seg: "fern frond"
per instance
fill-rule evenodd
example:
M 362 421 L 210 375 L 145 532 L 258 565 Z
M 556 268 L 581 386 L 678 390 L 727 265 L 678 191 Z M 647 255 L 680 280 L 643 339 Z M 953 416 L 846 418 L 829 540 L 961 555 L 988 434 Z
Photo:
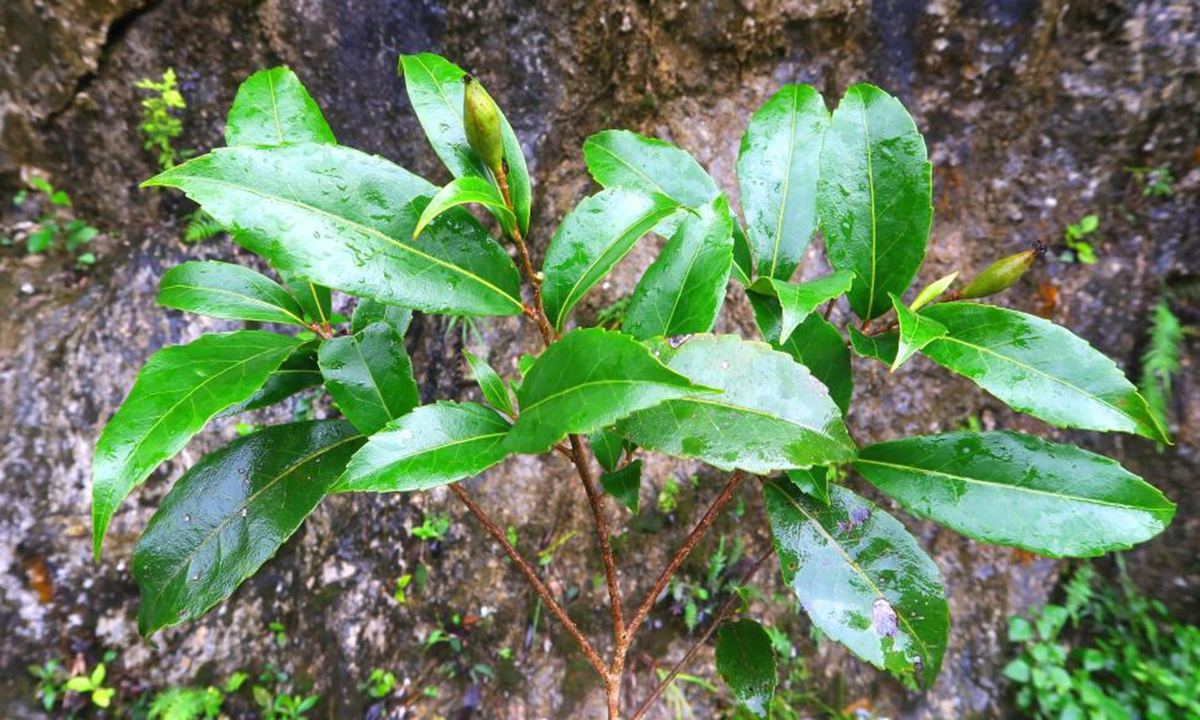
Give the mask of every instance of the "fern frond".
M 198 210 L 189 217 L 183 236 L 184 243 L 194 243 L 209 239 L 224 231 L 224 227 L 214 218 L 203 210 Z
M 1180 369 L 1180 353 L 1184 335 L 1180 321 L 1174 314 L 1165 300 L 1160 300 L 1155 307 L 1148 346 L 1143 356 L 1140 390 L 1151 411 L 1162 427 L 1167 427 L 1169 406 L 1171 400 L 1173 379 Z

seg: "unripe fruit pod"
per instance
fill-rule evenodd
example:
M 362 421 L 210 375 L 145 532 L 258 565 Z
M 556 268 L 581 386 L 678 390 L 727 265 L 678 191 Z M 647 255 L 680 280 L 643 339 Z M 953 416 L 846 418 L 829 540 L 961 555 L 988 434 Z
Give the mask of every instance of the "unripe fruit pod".
M 470 146 L 493 174 L 497 176 L 501 175 L 504 152 L 501 132 L 500 111 L 481 85 L 469 74 L 462 77 L 465 86 L 464 101 L 464 123 L 467 140 Z
M 1035 248 L 999 260 L 988 267 L 968 284 L 958 296 L 963 299 L 978 299 L 997 294 L 1017 283 L 1039 254 Z

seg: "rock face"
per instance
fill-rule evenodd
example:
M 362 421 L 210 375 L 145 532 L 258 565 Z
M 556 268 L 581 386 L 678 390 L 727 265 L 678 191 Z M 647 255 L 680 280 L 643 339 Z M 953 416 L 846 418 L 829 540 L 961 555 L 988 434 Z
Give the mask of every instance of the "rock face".
M 6 717 L 35 717 L 25 664 L 116 648 L 125 691 L 219 678 L 270 661 L 313 683 L 325 697 L 320 716 L 601 717 L 604 701 L 565 633 L 531 623 L 535 598 L 474 522 L 443 491 L 404 497 L 339 497 L 327 502 L 262 573 L 201 622 L 164 632 L 153 647 L 135 636 L 136 587 L 128 571 L 133 543 L 174 476 L 234 435 L 233 420 L 219 422 L 131 497 L 114 521 L 103 563 L 88 556 L 90 459 L 94 440 L 151 351 L 228 325 L 159 309 L 153 300 L 158 277 L 183 258 L 220 258 L 255 263 L 226 238 L 191 247 L 178 242 L 186 201 L 135 187 L 155 166 L 139 145 L 136 80 L 174 67 L 189 105 L 181 146 L 204 149 L 221 144 L 224 115 L 240 81 L 255 69 L 288 63 L 309 86 L 342 143 L 384 155 L 436 181 L 447 178 L 420 132 L 395 71 L 397 54 L 433 48 L 479 75 L 512 119 L 535 172 L 534 251 L 539 255 L 558 221 L 590 188 L 578 148 L 588 133 L 621 126 L 670 140 L 692 152 L 735 200 L 737 144 L 750 114 L 783 82 L 812 82 L 833 103 L 847 84 L 869 80 L 900 96 L 925 134 L 935 169 L 935 222 L 922 281 L 976 268 L 1038 240 L 1058 246 L 1064 227 L 1090 212 L 1102 216 L 1096 266 L 1051 261 L 1037 267 L 1005 302 L 1066 324 L 1135 374 L 1149 310 L 1162 291 L 1200 273 L 1200 6 L 1188 0 L 1096 1 L 1034 0 L 708 0 L 704 2 L 434 2 L 430 0 L 9 0 L 0 11 L 0 187 L 8 201 L 22 170 L 44 173 L 71 192 L 78 213 L 107 232 L 94 242 L 100 265 L 83 277 L 51 258 L 26 259 L 7 248 L 0 258 L 0 636 L 0 704 Z M 1177 445 L 1161 453 L 1138 439 L 1062 433 L 1011 413 L 968 383 L 917 359 L 895 376 L 861 363 L 850 427 L 860 442 L 951 428 L 967 421 L 1070 439 L 1122 460 L 1181 504 L 1175 525 L 1129 563 L 1148 590 L 1193 617 L 1200 613 L 1198 504 L 1194 483 L 1200 414 L 1191 336 L 1174 404 Z M 942 675 L 931 691 L 915 694 L 831 646 L 798 642 L 820 684 L 840 687 L 847 702 L 866 696 L 883 715 L 911 718 L 996 717 L 1006 715 L 1004 619 L 1052 594 L 1059 564 L 1003 549 L 985 548 L 904 515 L 945 574 L 954 625 Z M 518 527 L 527 553 L 577 530 L 544 571 L 556 590 L 571 591 L 570 611 L 594 639 L 607 634 L 605 601 L 582 494 L 562 459 L 521 457 L 470 483 L 477 499 L 503 523 Z M 700 476 L 675 512 L 634 522 L 614 509 L 627 594 L 643 589 L 721 483 L 719 475 L 686 464 L 654 461 L 644 506 L 666 477 Z M 419 318 L 409 339 L 424 400 L 472 396 L 460 358 L 461 336 L 435 319 Z M 686 646 L 681 622 L 662 605 L 654 616 L 666 629 L 647 638 L 628 692 L 637 699 L 653 682 L 652 661 L 672 662 Z M 493 365 L 512 375 L 518 355 L 537 348 L 529 327 L 510 319 L 480 323 Z M 370 707 L 355 686 L 376 666 L 415 682 L 409 706 Z M 647 241 L 579 308 L 584 317 L 629 292 L 654 252 Z M 422 640 L 444 625 L 466 641 L 448 680 L 420 650 Z M 1169 199 L 1144 198 L 1126 166 L 1169 164 L 1178 180 Z M 688 566 L 696 576 L 721 533 L 765 548 L 766 529 L 726 518 Z M 429 583 L 404 606 L 391 597 L 395 580 L 420 564 L 428 567 Z M 433 512 L 455 518 L 447 538 L 423 543 L 410 530 Z M 735 287 L 721 329 L 752 334 L 752 318 Z M 750 519 L 762 515 L 756 486 L 741 492 Z M 715 698 L 688 691 L 697 714 L 710 716 Z M 793 615 L 785 603 L 763 601 L 756 609 L 783 618 Z M 287 626 L 288 645 L 281 648 L 267 628 L 275 620 Z M 825 261 L 814 248 L 802 272 L 817 275 Z M 496 667 L 494 681 L 468 671 L 476 662 Z M 1178 299 L 1184 322 L 1197 322 L 1196 306 Z M 441 696 L 422 700 L 419 688 L 437 683 Z M 803 622 L 787 620 L 795 638 L 807 635 Z M 513 648 L 515 661 L 496 659 L 503 647 Z M 776 573 L 763 574 L 763 587 L 777 587 Z M 711 674 L 707 654 L 693 669 Z M 263 420 L 288 418 L 286 407 Z

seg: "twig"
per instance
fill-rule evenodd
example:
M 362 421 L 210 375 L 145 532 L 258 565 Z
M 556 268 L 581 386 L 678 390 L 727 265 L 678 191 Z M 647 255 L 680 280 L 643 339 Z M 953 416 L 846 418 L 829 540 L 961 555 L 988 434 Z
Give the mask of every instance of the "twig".
M 671 578 L 715 520 L 722 509 L 732 497 L 746 475 L 740 470 L 732 474 L 725 486 L 661 573 L 653 588 L 645 597 L 627 628 L 623 641 L 625 650 L 632 641 L 634 635 L 669 582 Z
M 574 464 L 582 480 L 593 515 L 604 564 L 614 626 L 614 645 L 619 646 L 625 636 L 625 629 L 622 604 L 615 564 L 611 544 L 609 527 L 604 514 L 603 499 L 598 490 L 594 481 L 582 441 L 578 435 L 569 435 Z
M 468 494 L 459 484 L 452 484 L 450 488 L 468 508 L 502 548 L 520 571 L 532 585 L 543 602 L 565 627 L 580 645 L 585 655 L 594 668 L 607 683 L 610 675 L 608 667 L 563 608 L 558 603 L 530 565 L 509 542 L 504 532 Z
M 638 707 L 632 716 L 632 720 L 639 720 L 667 687 L 671 684 L 682 670 L 692 660 L 699 650 L 710 638 L 716 630 L 731 613 L 741 597 L 738 593 L 734 591 L 721 607 L 716 617 L 702 636 L 697 641 L 673 667 L 664 680 L 657 685 L 646 700 Z M 738 587 L 744 587 L 767 559 L 775 553 L 773 547 L 759 557 L 738 582 Z

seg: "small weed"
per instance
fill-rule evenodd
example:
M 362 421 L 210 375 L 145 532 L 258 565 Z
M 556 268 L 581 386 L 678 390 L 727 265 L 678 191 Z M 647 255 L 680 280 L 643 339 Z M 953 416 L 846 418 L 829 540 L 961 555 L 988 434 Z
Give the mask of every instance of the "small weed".
M 83 695 L 90 695 L 91 703 L 99 708 L 108 708 L 111 704 L 116 691 L 112 688 L 103 685 L 107 673 L 105 663 L 101 661 L 91 672 L 71 677 L 65 684 L 65 689 Z
M 402 605 L 407 605 L 408 601 L 407 589 L 413 580 L 413 575 L 409 573 L 402 575 L 396 580 L 395 589 L 393 595 L 394 599 Z
M 284 625 L 277 621 L 269 622 L 268 629 L 273 635 L 276 644 L 281 647 L 286 646 L 288 642 L 288 637 Z
M 201 208 L 187 216 L 187 221 L 182 239 L 186 243 L 190 244 L 204 241 L 224 232 L 224 226 Z
M 1084 264 L 1092 265 L 1098 261 L 1092 243 L 1086 238 L 1096 232 L 1099 226 L 1099 219 L 1097 215 L 1090 214 L 1083 217 L 1078 223 L 1074 223 L 1067 226 L 1064 236 L 1067 246 L 1073 255 L 1065 255 L 1061 258 L 1069 262 L 1072 258 Z
M 43 178 L 33 177 L 29 182 L 41 199 L 42 212 L 35 221 L 33 228 L 25 238 L 28 254 L 38 254 L 54 251 L 60 251 L 73 258 L 77 269 L 95 264 L 96 256 L 91 252 L 81 252 L 86 245 L 99 234 L 99 230 L 73 215 L 71 198 L 67 192 L 56 188 Z M 28 191 L 23 191 L 14 197 L 14 204 L 22 205 L 30 199 Z M 11 240 L 5 244 L 12 244 Z
M 181 153 L 174 148 L 173 141 L 182 134 L 182 121 L 172 111 L 187 109 L 187 104 L 177 88 L 177 78 L 173 69 L 167 69 L 159 82 L 145 77 L 136 83 L 135 88 L 148 92 L 149 96 L 141 99 L 141 110 L 142 120 L 138 128 L 144 139 L 144 149 L 155 153 L 161 169 L 166 170 L 176 165 L 179 159 L 188 153 Z
M 44 709 L 48 712 L 52 709 L 65 690 L 66 679 L 63 669 L 57 660 L 51 659 L 40 665 L 28 665 L 28 671 L 37 679 L 36 696 L 40 701 Z
M 358 688 L 374 699 L 382 699 L 392 692 L 396 683 L 396 679 L 393 673 L 389 671 L 385 671 L 379 668 L 374 668 L 366 682 L 359 683 Z
M 1164 163 L 1155 167 L 1140 166 L 1126 167 L 1126 171 L 1133 175 L 1134 179 L 1142 186 L 1142 197 L 1169 197 L 1173 195 L 1175 178 L 1169 166 Z
M 419 539 L 429 541 L 435 541 L 442 540 L 448 532 L 450 525 L 450 518 L 448 515 L 435 513 L 424 517 L 422 525 L 412 530 L 412 535 Z

